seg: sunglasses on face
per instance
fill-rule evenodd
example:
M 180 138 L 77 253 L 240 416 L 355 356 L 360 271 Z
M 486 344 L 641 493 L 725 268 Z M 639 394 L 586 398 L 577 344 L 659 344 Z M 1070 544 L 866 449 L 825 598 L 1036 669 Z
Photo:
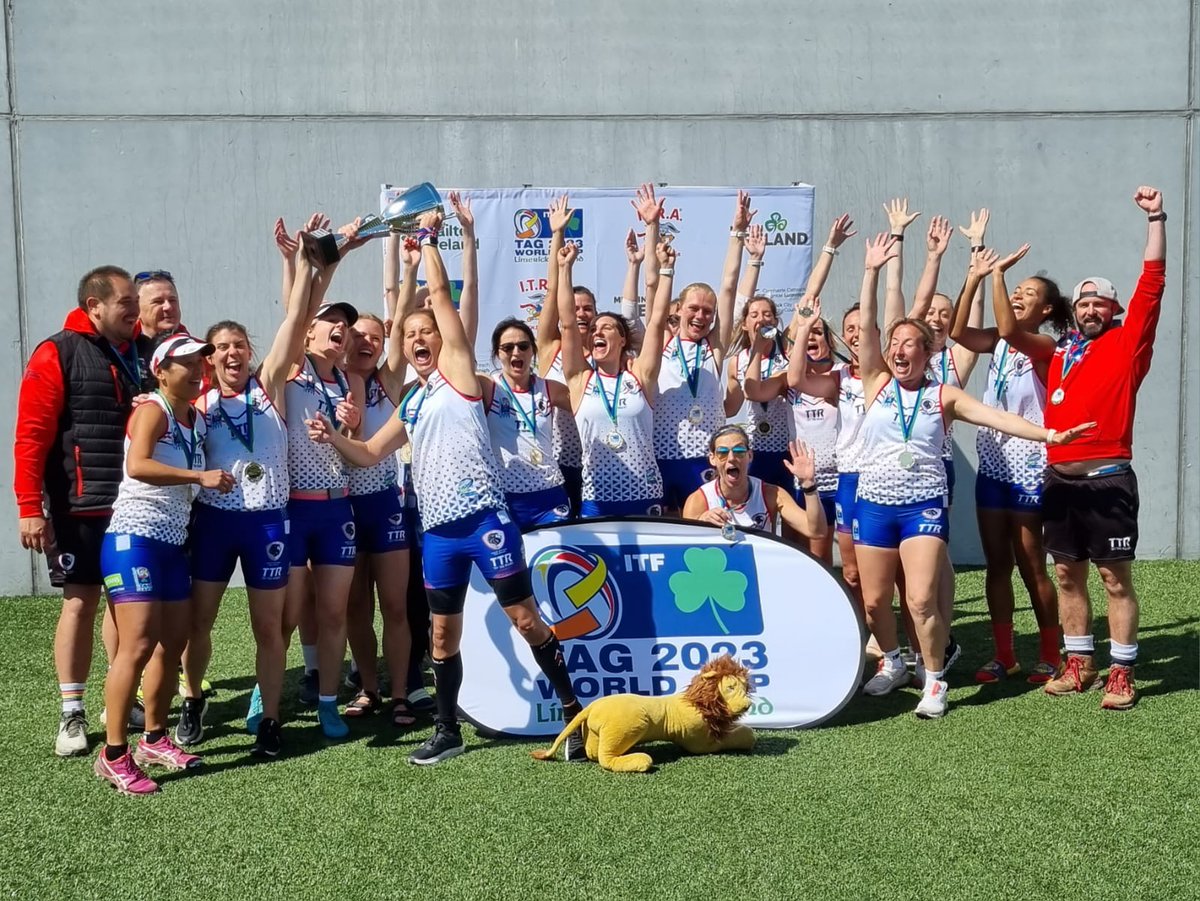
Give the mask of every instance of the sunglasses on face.
M 499 345 L 499 350 L 506 354 L 511 354 L 515 351 L 525 352 L 531 349 L 531 342 L 525 340 L 515 342 L 503 343 Z
M 744 457 L 750 450 L 744 445 L 739 444 L 732 447 L 728 447 L 724 446 L 715 448 L 714 453 L 719 457 L 723 458 L 731 454 L 738 457 Z
M 166 280 L 174 284 L 173 276 L 169 271 L 163 270 L 150 270 L 137 273 L 134 277 L 135 284 L 140 284 L 147 281 L 154 280 Z

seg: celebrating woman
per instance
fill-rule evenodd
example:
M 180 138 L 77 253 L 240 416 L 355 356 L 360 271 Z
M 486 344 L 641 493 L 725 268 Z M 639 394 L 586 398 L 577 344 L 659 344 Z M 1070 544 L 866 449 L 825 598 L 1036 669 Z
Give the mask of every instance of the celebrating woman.
M 167 734 L 167 718 L 177 683 L 177 669 L 190 627 L 188 562 L 184 550 L 193 498 L 199 487 L 226 494 L 235 486 L 232 474 L 219 470 L 205 470 L 204 421 L 191 404 L 201 395 L 205 357 L 214 347 L 185 334 L 166 339 L 156 350 L 149 365 L 160 386 L 131 416 L 125 442 L 124 474 L 101 549 L 101 567 L 120 642 L 105 682 L 106 742 L 95 761 L 95 773 L 125 795 L 149 794 L 159 787 L 140 767 L 152 765 L 178 771 L 198 767 L 202 760 L 180 749 Z M 127 733 L 129 712 L 144 670 L 145 735 L 131 756 Z

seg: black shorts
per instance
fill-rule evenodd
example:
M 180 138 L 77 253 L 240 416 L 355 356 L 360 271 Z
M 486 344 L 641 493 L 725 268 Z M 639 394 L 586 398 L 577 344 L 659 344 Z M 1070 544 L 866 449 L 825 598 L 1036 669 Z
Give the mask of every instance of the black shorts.
M 1113 562 L 1134 560 L 1137 545 L 1139 500 L 1136 475 L 1131 468 L 1111 475 L 1095 477 L 1063 475 L 1049 466 L 1045 471 L 1042 504 L 1045 550 L 1057 561 L 1076 561 Z
M 66 584 L 89 586 L 101 586 L 103 581 L 100 562 L 100 552 L 102 540 L 111 518 L 111 514 L 89 515 L 51 514 L 50 521 L 55 534 L 56 550 L 47 554 L 50 583 L 53 587 L 61 588 Z

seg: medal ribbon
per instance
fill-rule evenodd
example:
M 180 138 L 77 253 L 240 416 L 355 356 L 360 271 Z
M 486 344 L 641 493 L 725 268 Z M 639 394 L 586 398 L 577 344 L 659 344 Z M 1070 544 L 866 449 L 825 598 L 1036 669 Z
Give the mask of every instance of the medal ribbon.
M 1090 339 L 1086 338 L 1076 330 L 1071 335 L 1070 342 L 1064 354 L 1061 372 L 1061 382 L 1065 382 L 1069 372 L 1080 362 L 1090 343 Z
M 245 430 L 240 429 L 224 409 L 221 400 L 221 393 L 219 387 L 217 400 L 218 414 L 241 444 L 245 447 L 248 453 L 253 453 L 254 438 L 253 433 L 253 425 L 254 407 L 251 397 L 251 384 L 248 380 L 244 394 L 244 400 L 246 421 Z
M 941 384 L 947 384 L 949 369 L 949 358 L 950 352 L 948 348 L 944 348 L 942 352 L 941 367 Z
M 531 398 L 531 406 L 529 416 L 519 402 L 514 392 L 508 384 L 505 377 L 501 375 L 499 383 L 521 419 L 529 430 L 535 444 L 537 440 L 536 413 L 536 399 L 534 392 L 536 385 L 536 376 L 531 380 L 529 394 Z
M 921 401 L 926 387 L 923 383 L 917 394 L 912 410 L 912 417 L 906 420 L 901 386 L 898 380 L 894 378 L 893 382 L 897 403 L 897 414 L 903 440 L 906 446 L 910 443 L 919 412 Z
M 161 391 L 155 390 L 166 405 L 174 436 L 177 445 L 182 448 L 187 462 L 187 468 L 190 470 L 194 469 L 194 464 L 198 442 L 198 437 L 193 427 L 192 438 L 190 442 L 184 437 L 183 431 L 179 425 L 168 401 Z
M 140 390 L 142 382 L 140 373 L 139 358 L 135 341 L 129 341 L 127 352 L 123 352 L 110 342 L 110 346 L 122 368 L 129 377 L 136 389 Z
M 603 376 L 598 368 L 595 372 L 598 393 L 601 399 L 607 414 L 612 422 L 614 430 L 617 426 L 618 416 L 618 408 L 621 382 L 624 372 L 623 368 L 617 373 L 611 403 L 603 385 Z
M 313 371 L 313 376 L 322 393 L 327 413 L 335 429 L 341 427 L 336 415 L 336 406 L 325 387 L 325 383 L 316 368 L 310 355 L 308 359 Z M 334 367 L 333 372 L 335 379 L 344 397 L 347 392 L 347 388 L 338 369 Z
M 1003 398 L 1011 372 L 1009 367 L 1010 357 L 1015 351 L 1011 346 L 1006 346 L 1004 352 L 1000 354 L 996 375 L 994 381 L 994 389 L 997 401 Z
M 695 355 L 694 368 L 690 370 L 682 349 L 682 340 L 677 338 L 675 348 L 676 355 L 679 361 L 690 392 L 694 399 L 697 395 L 702 362 L 703 342 L 697 342 L 695 346 Z
M 765 361 L 766 367 L 766 372 L 761 374 L 761 378 L 764 380 L 771 378 L 775 356 L 773 354 Z M 767 413 L 769 402 L 763 402 L 759 401 L 763 413 Z
M 398 414 L 405 423 L 409 431 L 409 440 L 412 440 L 412 432 L 416 425 L 422 407 L 428 395 L 427 386 L 417 383 L 410 390 L 401 403 Z M 408 403 L 418 391 L 423 392 L 411 416 L 407 414 Z

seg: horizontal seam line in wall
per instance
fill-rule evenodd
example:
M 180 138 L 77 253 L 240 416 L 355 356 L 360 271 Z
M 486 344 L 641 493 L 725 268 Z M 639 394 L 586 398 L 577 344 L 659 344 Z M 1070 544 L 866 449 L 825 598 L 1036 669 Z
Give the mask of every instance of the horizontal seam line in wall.
M 150 114 L 101 113 L 85 114 L 50 114 L 0 113 L 1 117 L 19 122 L 88 121 L 375 121 L 450 122 L 475 121 L 670 121 L 693 122 L 716 121 L 806 121 L 940 119 L 1004 120 L 1041 118 L 1082 119 L 1138 118 L 1151 117 L 1186 118 L 1200 113 L 1200 108 L 1156 109 L 1107 111 L 966 111 L 944 112 L 921 111 L 854 113 L 760 113 L 656 114 L 413 114 L 363 113 L 305 114 L 241 114 L 227 113 L 182 114 L 174 113 Z

